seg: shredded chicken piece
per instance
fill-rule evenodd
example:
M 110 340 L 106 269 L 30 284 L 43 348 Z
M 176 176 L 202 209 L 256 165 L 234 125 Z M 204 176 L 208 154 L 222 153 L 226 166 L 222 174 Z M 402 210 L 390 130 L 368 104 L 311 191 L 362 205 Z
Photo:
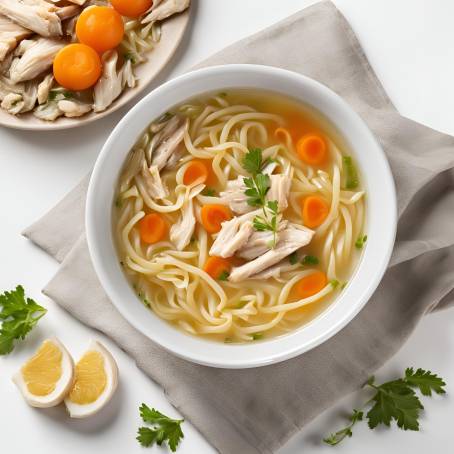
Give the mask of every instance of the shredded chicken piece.
M 73 118 L 82 116 L 92 110 L 92 105 L 84 103 L 73 100 L 60 100 L 57 104 L 60 111 L 62 111 L 65 116 L 69 118 Z
M 17 44 L 23 39 L 32 34 L 32 32 L 13 22 L 5 16 L 0 15 L 0 62 L 4 60 L 7 54 L 16 48 Z
M 122 92 L 125 86 L 127 85 L 131 87 L 135 85 L 135 78 L 132 72 L 131 62 L 127 61 L 121 69 L 117 72 L 118 53 L 114 49 L 105 53 L 102 58 L 103 62 L 103 73 L 100 79 L 94 87 L 94 112 L 100 112 L 106 110 L 118 97 Z
M 229 277 L 229 281 L 234 282 L 239 282 L 259 273 L 268 268 L 274 265 L 295 251 L 310 243 L 314 234 L 313 231 L 297 224 L 289 223 L 285 229 L 279 235 L 279 239 L 275 247 L 269 250 L 255 259 L 243 265 L 233 268 Z
M 271 245 L 274 241 L 274 233 L 270 231 L 255 231 L 250 237 L 247 243 L 238 253 L 239 256 L 247 260 L 252 260 L 263 254 L 269 250 Z M 279 222 L 278 229 L 276 236 L 276 242 L 278 242 L 280 237 L 281 232 L 287 227 L 289 221 L 283 220 Z
M 221 224 L 221 229 L 212 246 L 209 252 L 210 256 L 219 256 L 225 258 L 232 256 L 247 243 L 254 230 L 252 220 L 260 211 L 259 210 L 234 218 Z
M 13 115 L 19 114 L 21 110 L 24 105 L 23 96 L 22 94 L 12 93 L 10 93 L 6 95 L 1 103 L 1 108 L 5 110 L 9 113 Z
M 44 104 L 47 100 L 54 81 L 53 74 L 48 74 L 38 86 L 38 88 L 37 99 L 39 104 Z
M 0 77 L 0 98 L 2 101 L 1 107 L 13 115 L 26 112 L 32 110 L 36 103 L 38 82 L 34 81 L 23 83 L 15 84 L 9 79 L 5 77 Z
M 182 215 L 178 223 L 172 226 L 170 232 L 170 237 L 171 241 L 175 244 L 176 248 L 181 251 L 189 244 L 194 233 L 196 223 L 196 219 L 194 215 L 193 198 L 189 198 L 186 202 L 182 210 Z
M 184 137 L 184 133 L 188 127 L 189 121 L 188 119 L 184 120 L 179 117 L 175 116 L 169 122 L 160 133 L 160 140 L 155 150 L 152 149 L 151 164 L 156 166 L 160 170 L 166 167 L 168 161 L 174 152 L 176 152 Z
M 244 182 L 244 177 L 240 175 L 237 179 L 228 181 L 226 186 L 226 190 L 220 193 L 220 197 L 228 203 L 230 208 L 234 213 L 239 214 L 243 214 L 255 210 L 247 202 L 247 196 L 245 195 L 245 191 L 247 188 Z
M 144 179 L 148 193 L 152 199 L 162 199 L 168 196 L 169 194 L 168 188 L 165 186 L 161 179 L 159 171 L 157 166 L 153 166 L 148 167 L 145 159 L 143 159 L 143 165 L 141 173 Z
M 163 0 L 158 4 L 154 4 L 149 14 L 146 15 L 142 21 L 143 25 L 144 24 L 157 21 L 165 19 L 175 14 L 183 11 L 189 7 L 190 0 Z
M 44 104 L 40 105 L 34 110 L 33 115 L 38 118 L 42 120 L 49 121 L 54 121 L 63 115 L 63 112 L 59 108 L 57 102 L 53 101 L 49 101 Z
M 21 26 L 38 34 L 44 37 L 61 36 L 62 34 L 61 20 L 57 14 L 59 8 L 52 4 L 43 0 L 0 0 L 0 13 L 6 16 Z
M 59 50 L 64 47 L 65 43 L 53 39 L 43 38 L 39 38 L 34 45 L 27 48 L 21 57 L 13 60 L 10 70 L 10 78 L 15 83 L 33 79 L 51 67 L 54 59 Z
M 133 178 L 141 171 L 145 157 L 143 149 L 134 149 L 130 155 L 125 167 L 126 169 L 125 173 L 124 173 L 121 178 L 124 182 L 124 186 L 128 186 Z
M 77 5 L 68 5 L 66 6 L 60 7 L 56 13 L 61 20 L 62 21 L 72 18 L 76 16 L 81 12 L 81 8 Z
M 283 212 L 288 206 L 288 198 L 290 190 L 291 184 L 291 179 L 289 176 L 282 174 L 278 174 L 276 175 L 270 175 L 270 188 L 268 192 L 266 197 L 268 201 L 272 201 L 276 200 L 278 202 L 278 206 L 279 212 Z
M 265 279 L 275 278 L 275 279 L 280 277 L 282 273 L 293 270 L 298 267 L 298 264 L 293 265 L 289 263 L 290 262 L 286 259 L 270 267 L 259 273 L 250 276 L 254 279 L 260 279 L 267 280 Z

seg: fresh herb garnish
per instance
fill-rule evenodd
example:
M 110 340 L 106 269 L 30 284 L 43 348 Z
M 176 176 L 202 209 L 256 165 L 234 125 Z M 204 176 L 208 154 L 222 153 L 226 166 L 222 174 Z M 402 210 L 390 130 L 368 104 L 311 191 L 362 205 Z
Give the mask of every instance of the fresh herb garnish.
M 363 420 L 363 408 L 373 404 L 366 416 L 369 428 L 373 429 L 382 423 L 389 427 L 394 419 L 400 429 L 418 431 L 420 411 L 424 408 L 415 392 L 416 388 L 425 396 L 431 396 L 433 392 L 440 394 L 445 394 L 445 381 L 432 372 L 421 369 L 406 368 L 404 377 L 381 384 L 376 386 L 374 377 L 369 378 L 365 386 L 375 390 L 375 395 L 365 404 L 361 410 L 353 410 L 349 425 L 326 438 L 322 441 L 332 446 L 336 445 L 346 438 L 352 436 L 352 428 L 359 421 Z
M 224 340 L 224 343 L 233 343 L 233 342 L 232 338 L 228 337 L 227 336 Z
M 50 90 L 48 97 L 48 101 L 55 101 L 63 99 L 73 99 L 75 94 L 71 92 L 66 90 L 56 89 L 58 90 Z
M 0 295 L 0 320 L 1 324 L 0 333 L 0 355 L 4 355 L 10 353 L 14 348 L 14 339 L 24 339 L 29 332 L 34 328 L 39 320 L 46 314 L 47 310 L 43 307 L 39 305 L 32 299 L 25 297 L 23 286 L 17 286 L 15 290 L 9 292 L 7 291 Z
M 244 183 L 246 187 L 245 194 L 247 197 L 247 203 L 252 207 L 262 208 L 263 216 L 256 216 L 253 221 L 253 226 L 256 231 L 269 231 L 273 233 L 273 238 L 270 242 L 270 247 L 274 248 L 277 242 L 278 220 L 278 214 L 279 210 L 277 200 L 266 202 L 266 196 L 270 188 L 270 180 L 269 176 L 261 173 L 263 165 L 262 149 L 256 148 L 249 151 L 244 158 L 242 164 L 244 169 L 253 176 L 250 178 L 244 178 Z
M 334 290 L 335 289 L 339 286 L 339 281 L 335 279 L 334 279 L 330 281 L 330 283 Z
M 347 287 L 348 282 L 344 282 L 343 284 L 342 282 L 341 289 L 341 290 L 345 289 L 346 285 Z
M 253 334 L 252 335 L 252 340 L 261 340 L 263 338 L 263 334 L 261 333 L 255 333 Z
M 224 271 L 219 275 L 218 280 L 223 281 L 227 281 L 230 274 L 229 272 L 225 271 Z
M 355 243 L 355 247 L 358 249 L 362 249 L 363 248 L 365 243 L 366 243 L 368 238 L 367 235 L 362 235 L 360 236 L 359 236 Z
M 128 52 L 124 54 L 123 57 L 126 60 L 130 60 L 133 65 L 136 64 L 136 60 L 134 54 L 132 52 Z
M 181 426 L 183 419 L 179 420 L 172 419 L 153 408 L 151 409 L 143 403 L 139 409 L 143 421 L 152 425 L 152 427 L 140 427 L 138 430 L 138 434 L 137 439 L 142 446 L 147 447 L 151 446 L 155 443 L 160 446 L 166 441 L 172 452 L 175 452 L 181 439 L 184 437 Z
M 115 201 L 115 204 L 116 208 L 121 208 L 122 204 L 122 200 L 120 196 L 118 196 Z
M 298 255 L 297 251 L 296 251 L 289 255 L 289 261 L 292 266 L 298 262 Z
M 210 197 L 212 197 L 216 196 L 216 191 L 214 189 L 206 187 L 202 192 L 202 195 Z
M 343 156 L 343 168 L 346 176 L 346 180 L 345 185 L 346 189 L 356 189 L 359 185 L 359 180 L 357 171 L 353 161 L 352 157 L 348 156 Z
M 317 265 L 319 264 L 319 260 L 317 257 L 310 255 L 306 255 L 301 262 L 304 265 Z

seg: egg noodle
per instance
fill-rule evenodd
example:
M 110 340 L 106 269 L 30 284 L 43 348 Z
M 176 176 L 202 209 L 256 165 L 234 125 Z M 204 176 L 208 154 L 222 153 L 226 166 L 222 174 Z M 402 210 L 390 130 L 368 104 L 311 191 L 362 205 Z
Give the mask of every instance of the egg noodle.
M 150 130 L 146 131 L 135 146 L 120 178 L 117 203 L 114 216 L 114 229 L 121 263 L 141 300 L 160 317 L 176 325 L 186 332 L 222 341 L 245 342 L 288 332 L 315 317 L 342 287 L 343 280 L 351 274 L 352 263 L 356 261 L 355 240 L 362 234 L 365 214 L 364 190 L 345 190 L 343 155 L 332 139 L 327 139 L 330 157 L 329 164 L 322 170 L 306 165 L 297 155 L 292 137 L 286 127 L 286 116 L 258 111 L 251 103 L 230 103 L 230 94 L 214 96 L 180 106 L 176 112 L 191 119 L 183 140 L 187 151 L 175 169 L 161 172 L 161 178 L 168 187 L 170 196 L 158 201 L 148 196 L 142 175 L 131 172 L 133 159 L 141 149 L 146 152 L 153 135 Z M 316 228 L 312 243 L 302 250 L 318 256 L 318 265 L 303 265 L 299 262 L 285 264 L 279 277 L 265 280 L 251 278 L 237 283 L 215 280 L 203 270 L 213 239 L 200 224 L 200 206 L 207 204 L 227 205 L 221 196 L 204 195 L 205 185 L 184 186 L 183 176 L 190 160 L 194 158 L 210 159 L 221 190 L 225 188 L 227 181 L 248 175 L 242 166 L 245 153 L 256 147 L 261 147 L 263 159 L 274 159 L 282 172 L 291 178 L 289 205 L 284 217 L 291 222 L 301 224 L 301 199 L 314 194 L 322 195 L 329 203 L 329 213 L 323 223 Z M 193 202 L 197 225 L 193 238 L 185 250 L 179 251 L 169 240 L 149 245 L 141 243 L 138 222 L 149 212 L 161 213 L 171 225 L 177 222 L 188 201 Z M 324 269 L 329 282 L 320 292 L 307 298 L 297 299 L 291 291 L 299 280 L 313 273 L 315 269 Z

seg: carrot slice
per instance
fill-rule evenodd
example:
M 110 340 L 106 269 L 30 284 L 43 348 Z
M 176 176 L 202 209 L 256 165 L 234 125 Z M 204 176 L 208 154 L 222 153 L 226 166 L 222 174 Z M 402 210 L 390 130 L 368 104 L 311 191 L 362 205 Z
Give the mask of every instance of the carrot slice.
M 228 259 L 215 256 L 209 257 L 204 267 L 204 271 L 210 275 L 214 279 L 219 279 L 225 275 L 226 278 L 231 269 L 231 265 Z
M 296 147 L 298 156 L 305 162 L 310 165 L 321 165 L 325 163 L 327 156 L 327 145 L 325 140 L 321 136 L 314 134 L 308 134 L 300 138 L 298 142 Z
M 328 216 L 330 210 L 330 206 L 325 199 L 319 196 L 314 195 L 304 198 L 302 202 L 302 216 L 304 225 L 309 228 L 314 228 L 320 226 Z
M 208 179 L 210 174 L 208 166 L 203 160 L 192 160 L 188 165 L 185 171 L 183 178 L 183 183 L 186 185 L 191 185 L 197 181 L 198 184 L 205 183 Z
M 211 205 L 204 205 L 201 210 L 201 215 L 202 223 L 205 229 L 209 233 L 218 233 L 221 229 L 221 224 L 226 221 L 230 220 L 233 217 L 229 208 L 223 205 L 217 204 L 213 204 Z
M 149 244 L 153 244 L 158 242 L 165 238 L 168 232 L 169 227 L 167 222 L 160 214 L 156 213 L 151 213 L 142 218 L 139 224 L 139 229 L 140 235 L 142 242 Z
M 295 286 L 295 289 L 298 295 L 301 299 L 310 297 L 316 294 L 322 290 L 327 284 L 327 277 L 325 273 L 321 271 L 315 271 L 315 272 L 302 278 Z

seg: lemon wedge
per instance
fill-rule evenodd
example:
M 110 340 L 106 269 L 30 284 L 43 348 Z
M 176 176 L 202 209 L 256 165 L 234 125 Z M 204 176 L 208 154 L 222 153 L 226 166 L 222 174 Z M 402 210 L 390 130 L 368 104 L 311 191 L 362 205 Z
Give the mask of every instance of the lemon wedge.
M 68 394 L 65 400 L 65 404 L 70 416 L 74 418 L 83 418 L 95 414 L 107 404 L 113 395 L 116 389 L 118 381 L 118 367 L 113 357 L 103 345 L 97 341 L 91 341 L 88 349 L 83 355 L 77 363 L 75 367 L 75 377 L 73 385 Z
M 74 364 L 70 355 L 58 339 L 52 338 L 43 342 L 34 356 L 29 359 L 13 377 L 13 381 L 17 386 L 25 399 L 31 406 L 44 408 L 56 406 L 63 401 L 72 385 L 74 373 Z

